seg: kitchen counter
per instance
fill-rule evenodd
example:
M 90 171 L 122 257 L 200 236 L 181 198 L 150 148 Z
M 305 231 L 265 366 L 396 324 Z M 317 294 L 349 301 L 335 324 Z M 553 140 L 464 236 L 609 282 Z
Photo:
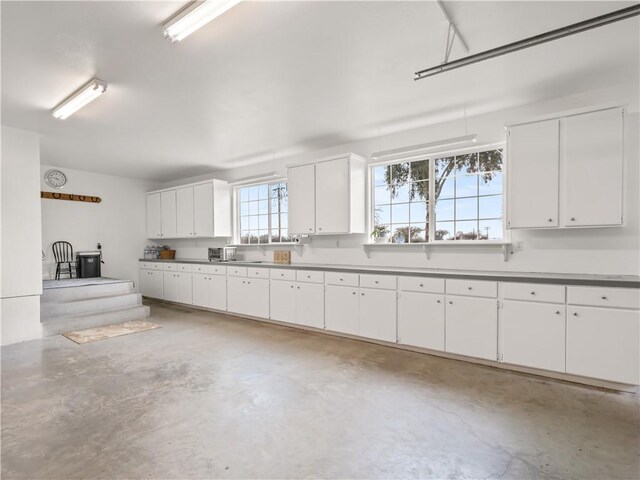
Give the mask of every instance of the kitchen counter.
M 599 286 L 633 288 L 640 288 L 640 276 L 625 275 L 560 274 L 552 273 L 520 272 L 502 272 L 451 270 L 401 267 L 322 264 L 307 264 L 303 263 L 285 264 L 278 264 L 271 262 L 234 261 L 226 262 L 211 262 L 207 260 L 191 259 L 155 260 L 139 259 L 140 262 L 180 263 L 193 264 L 211 264 L 234 265 L 265 268 L 297 269 L 370 274 L 382 274 L 404 276 L 419 276 L 443 278 L 450 278 L 512 282 Z

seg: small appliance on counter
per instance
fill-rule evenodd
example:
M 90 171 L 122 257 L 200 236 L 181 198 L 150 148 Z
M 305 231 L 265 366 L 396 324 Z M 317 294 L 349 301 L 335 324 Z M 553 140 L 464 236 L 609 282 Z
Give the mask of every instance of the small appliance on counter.
M 236 247 L 217 247 L 215 248 L 208 248 L 208 255 L 209 261 L 216 262 L 225 262 L 232 261 L 236 259 Z
M 100 251 L 83 251 L 76 253 L 76 258 L 77 278 L 88 278 L 101 277 L 101 255 Z

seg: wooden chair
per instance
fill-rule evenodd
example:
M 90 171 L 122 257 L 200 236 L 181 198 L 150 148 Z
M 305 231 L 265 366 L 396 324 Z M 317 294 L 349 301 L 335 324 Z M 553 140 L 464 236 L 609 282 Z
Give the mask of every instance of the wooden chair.
M 57 241 L 52 244 L 52 250 L 56 264 L 56 270 L 55 279 L 60 280 L 61 273 L 68 274 L 69 278 L 73 278 L 73 270 L 75 267 L 75 262 L 72 245 L 68 242 L 64 241 Z M 71 267 L 73 263 L 74 267 Z

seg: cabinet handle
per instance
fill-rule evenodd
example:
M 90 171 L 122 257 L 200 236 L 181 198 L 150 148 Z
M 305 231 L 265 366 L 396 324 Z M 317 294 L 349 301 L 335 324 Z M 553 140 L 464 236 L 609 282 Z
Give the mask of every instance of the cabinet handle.
M 420 283 L 419 286 L 422 287 L 425 285 L 422 283 Z
M 607 300 L 607 296 L 603 296 L 605 295 L 601 296 L 602 301 L 603 300 Z
M 578 313 L 577 312 L 573 312 L 573 314 L 572 315 L 576 317 L 578 316 Z
M 553 219 L 552 218 L 548 218 L 547 220 L 549 223 L 553 221 Z
M 322 230 L 321 226 L 320 228 L 319 226 L 318 230 Z
M 295 287 L 292 285 L 289 287 L 292 289 Z
M 312 231 L 312 228 L 309 228 L 309 231 Z
M 340 278 L 339 281 L 343 281 L 343 278 Z
M 556 310 L 555 314 L 558 315 L 560 315 L 560 311 L 558 310 Z
M 250 284 L 252 282 L 248 281 L 247 280 L 247 284 Z
M 530 294 L 531 295 L 535 295 L 535 291 L 531 291 Z
M 298 286 L 297 288 L 299 291 L 300 287 L 300 286 Z
M 366 294 L 362 293 L 361 292 L 361 296 L 364 296 Z
M 470 286 L 468 286 L 468 290 L 472 290 L 472 287 Z
M 447 302 L 451 305 L 454 303 L 451 301 Z
M 379 284 L 379 281 L 374 281 L 375 284 Z
M 436 303 L 439 304 L 441 303 L 441 300 L 436 300 Z
M 356 294 L 355 290 L 354 292 L 352 292 L 353 295 L 357 295 Z
M 571 221 L 575 221 L 576 220 L 575 217 L 571 217 L 570 219 Z
M 310 275 L 307 275 L 307 278 L 310 279 L 311 278 Z

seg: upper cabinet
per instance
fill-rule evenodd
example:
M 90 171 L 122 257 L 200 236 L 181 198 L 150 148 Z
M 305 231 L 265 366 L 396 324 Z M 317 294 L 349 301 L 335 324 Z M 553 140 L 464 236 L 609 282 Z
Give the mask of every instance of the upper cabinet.
M 151 192 L 147 194 L 147 230 L 148 238 L 203 238 L 231 236 L 231 188 L 226 181 L 212 180 L 206 182 L 169 189 L 158 192 Z
M 365 159 L 355 154 L 345 154 L 328 158 L 311 164 L 289 167 L 287 174 L 289 209 L 288 215 L 289 233 L 293 235 L 365 233 L 365 197 L 366 163 Z
M 618 226 L 623 222 L 623 109 L 619 107 L 508 127 L 508 216 L 507 227 L 512 229 L 527 228 L 556 228 Z

